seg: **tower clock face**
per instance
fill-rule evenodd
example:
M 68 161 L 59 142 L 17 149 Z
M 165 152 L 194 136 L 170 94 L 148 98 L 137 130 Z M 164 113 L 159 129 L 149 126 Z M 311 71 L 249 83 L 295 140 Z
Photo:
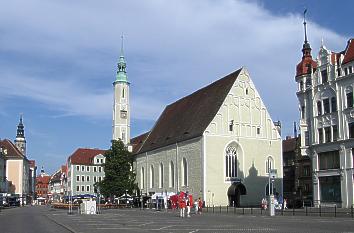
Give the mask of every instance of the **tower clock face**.
M 123 110 L 121 110 L 120 113 L 120 115 L 122 119 L 126 119 L 127 117 L 127 111 Z

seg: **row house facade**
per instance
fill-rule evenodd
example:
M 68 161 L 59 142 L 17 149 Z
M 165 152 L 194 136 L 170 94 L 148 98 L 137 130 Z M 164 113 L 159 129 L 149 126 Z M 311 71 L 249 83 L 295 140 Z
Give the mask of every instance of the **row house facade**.
M 297 96 L 299 101 L 300 119 L 301 147 L 301 155 L 310 157 L 312 161 L 312 171 L 313 199 L 316 206 L 323 204 L 333 204 L 347 208 L 354 204 L 353 166 L 354 130 L 354 106 L 353 102 L 354 76 L 354 39 L 350 39 L 345 49 L 340 52 L 333 52 L 326 48 L 322 41 L 317 59 L 313 59 L 311 53 L 311 46 L 307 40 L 306 29 L 306 22 L 304 22 L 305 34 L 305 39 L 302 50 L 303 54 L 301 62 L 297 65 L 295 79 L 298 85 Z
M 79 148 L 69 157 L 67 162 L 68 166 L 68 178 L 67 176 L 68 195 L 76 196 L 77 195 L 83 196 L 88 195 L 95 195 L 95 183 L 102 181 L 105 176 L 104 168 L 105 160 L 105 150 L 84 148 Z
M 51 195 L 49 191 L 49 183 L 51 176 L 44 172 L 44 171 L 43 167 L 42 167 L 40 175 L 36 177 L 36 197 L 38 201 L 43 202 L 47 202 L 50 198 Z
M 56 171 L 51 177 L 49 183 L 49 191 L 51 194 L 51 201 L 58 202 L 62 202 L 64 199 L 64 197 L 67 187 L 66 185 L 67 169 L 66 165 L 62 165 L 61 168 Z

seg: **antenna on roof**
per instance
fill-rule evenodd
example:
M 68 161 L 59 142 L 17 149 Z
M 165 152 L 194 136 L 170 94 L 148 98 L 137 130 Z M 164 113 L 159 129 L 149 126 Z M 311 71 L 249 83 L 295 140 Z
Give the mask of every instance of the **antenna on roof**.
M 304 23 L 303 21 L 304 27 L 305 41 L 305 43 L 309 42 L 307 40 L 307 36 L 306 21 L 306 15 L 307 11 L 306 7 L 303 13 L 303 15 Z
M 122 32 L 121 39 L 121 56 L 123 56 L 123 46 L 124 36 Z

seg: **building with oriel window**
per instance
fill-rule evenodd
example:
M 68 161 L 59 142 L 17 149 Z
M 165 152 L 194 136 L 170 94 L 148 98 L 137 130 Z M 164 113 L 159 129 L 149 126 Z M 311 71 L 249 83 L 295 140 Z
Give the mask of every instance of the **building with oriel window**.
M 180 191 L 188 191 L 196 198 L 200 197 L 209 205 L 224 205 L 238 206 L 259 205 L 263 197 L 267 196 L 270 189 L 273 194 L 282 194 L 282 159 L 280 129 L 280 121 L 274 124 L 248 72 L 244 67 L 195 92 L 167 106 L 158 119 L 151 131 L 131 139 L 135 161 L 134 166 L 137 182 L 142 194 L 148 197 L 158 193 L 176 193 Z M 277 172 L 275 179 L 271 179 L 271 188 L 269 188 L 269 171 Z
M 307 39 L 306 22 L 304 19 L 305 39 L 302 51 L 303 54 L 301 62 L 297 65 L 295 79 L 298 86 L 297 95 L 299 102 L 300 115 L 301 151 L 301 155 L 311 157 L 312 163 L 313 201 L 316 206 L 323 204 L 335 204 L 346 208 L 354 205 L 353 198 L 353 159 L 354 137 L 354 116 L 353 99 L 354 77 L 354 39 L 350 39 L 345 49 L 340 52 L 333 52 L 326 48 L 323 42 L 323 40 L 316 60 L 313 59 L 311 53 L 311 47 Z

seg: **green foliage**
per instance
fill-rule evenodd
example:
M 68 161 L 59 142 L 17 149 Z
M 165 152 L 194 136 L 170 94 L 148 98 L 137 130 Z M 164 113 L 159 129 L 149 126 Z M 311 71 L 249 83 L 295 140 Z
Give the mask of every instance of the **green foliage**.
M 121 140 L 112 140 L 112 144 L 110 149 L 105 152 L 106 161 L 104 166 L 105 172 L 105 178 L 100 182 L 98 184 L 101 193 L 105 196 L 119 196 L 124 195 L 127 189 L 130 194 L 137 189 L 137 185 L 135 182 L 135 174 L 133 171 L 133 157 L 131 153 L 127 149 L 124 144 Z

